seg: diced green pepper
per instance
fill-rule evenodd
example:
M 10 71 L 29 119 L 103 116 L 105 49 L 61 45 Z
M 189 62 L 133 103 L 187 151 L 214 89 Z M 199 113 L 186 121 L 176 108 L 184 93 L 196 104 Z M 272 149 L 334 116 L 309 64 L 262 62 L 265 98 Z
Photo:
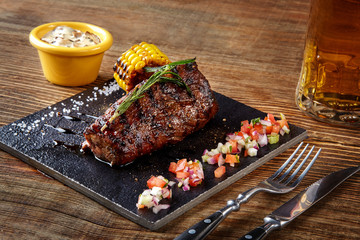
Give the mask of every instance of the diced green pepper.
M 269 144 L 274 144 L 278 142 L 279 142 L 279 134 L 275 133 L 271 133 L 270 135 L 267 135 Z
M 253 126 L 257 123 L 260 122 L 260 117 L 257 118 L 253 119 L 252 118 L 251 122 Z
M 207 159 L 210 157 L 207 155 L 203 155 L 202 157 L 202 161 L 205 162 L 207 162 Z

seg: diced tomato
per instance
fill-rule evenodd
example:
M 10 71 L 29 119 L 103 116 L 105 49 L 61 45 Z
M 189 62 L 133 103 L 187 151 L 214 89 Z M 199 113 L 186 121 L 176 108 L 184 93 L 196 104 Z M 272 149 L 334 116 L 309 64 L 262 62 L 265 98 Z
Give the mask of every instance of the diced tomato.
M 189 181 L 189 185 L 193 187 L 195 187 L 200 184 L 202 183 L 202 179 L 190 179 Z
M 221 177 L 225 174 L 226 170 L 225 166 L 221 166 L 217 168 L 214 172 L 214 174 L 216 178 L 220 178 Z
M 238 149 L 238 144 L 236 140 L 229 140 L 230 145 L 231 143 L 232 153 L 234 153 L 238 152 L 237 147 Z
M 260 123 L 256 123 L 254 126 L 254 129 L 260 134 L 264 134 L 265 132 L 264 126 Z
M 175 170 L 176 172 L 181 171 L 183 171 L 187 165 L 187 159 L 184 158 L 184 159 L 179 160 L 177 163 L 176 170 Z
M 282 119 L 277 121 L 280 125 L 280 126 L 282 129 L 285 125 L 289 130 L 289 126 L 286 119 Z
M 233 163 L 239 163 L 239 156 L 237 155 L 230 154 L 226 154 L 225 162 L 228 163 L 232 164 Z
M 242 137 L 244 140 L 244 136 L 243 132 L 239 131 L 239 132 L 234 133 L 238 136 Z
M 215 163 L 217 163 L 219 158 L 221 154 L 222 153 L 219 153 L 213 156 L 213 157 L 215 161 Z
M 275 118 L 273 114 L 268 113 L 267 116 L 267 120 L 268 120 L 273 124 L 277 123 L 276 122 Z
M 151 190 L 154 187 L 158 187 L 163 188 L 167 183 L 167 182 L 160 178 L 153 176 L 147 181 L 148 188 L 149 187 Z
M 259 146 L 263 147 L 268 144 L 274 144 L 276 139 L 271 141 L 269 141 L 269 136 L 278 136 L 281 131 L 281 135 L 288 134 L 290 130 L 289 125 L 283 113 L 280 114 L 281 120 L 276 120 L 273 114 L 268 113 L 263 121 L 260 117 L 252 119 L 251 121 L 247 120 L 241 121 L 241 130 L 227 135 L 225 144 L 219 143 L 217 148 L 210 151 L 210 152 L 206 150 L 202 156 L 203 162 L 213 165 L 217 163 L 219 167 L 229 162 L 231 166 L 233 166 L 240 161 L 237 155 L 235 160 L 234 154 L 241 152 L 244 152 L 244 157 L 251 156 L 256 156 Z M 227 155 L 224 159 L 223 155 Z M 222 154 L 216 154 L 220 152 Z M 270 138 L 274 139 L 274 137 Z
M 248 155 L 248 151 L 244 151 L 244 157 L 247 157 Z
M 176 162 L 171 162 L 169 167 L 169 171 L 173 173 L 177 173 L 176 172 L 177 165 Z
M 182 187 L 184 191 L 186 191 L 190 190 L 190 186 L 194 187 L 200 184 L 204 178 L 204 174 L 201 162 L 197 160 L 193 161 L 187 161 L 187 159 L 180 159 L 176 164 L 175 172 L 177 180 L 179 181 L 179 187 Z M 168 171 L 173 170 L 173 166 L 170 166 Z M 222 154 L 218 154 L 217 159 Z
M 176 174 L 176 178 L 183 179 L 184 179 L 190 176 L 190 173 L 188 172 L 177 171 Z
M 250 133 L 250 129 L 253 127 L 250 125 L 248 120 L 244 120 L 246 121 L 242 121 L 241 124 L 241 132 L 249 134 Z
M 138 209 L 149 208 L 153 208 L 153 212 L 156 214 L 159 210 L 167 208 L 171 206 L 167 204 L 163 204 L 159 201 L 166 198 L 168 199 L 172 198 L 172 190 L 168 184 L 168 180 L 163 177 L 163 176 L 160 175 L 156 177 L 155 176 L 151 176 L 151 177 L 147 182 L 149 189 L 144 190 L 139 196 L 136 205 Z
M 194 161 L 192 163 L 188 163 L 189 170 L 190 169 L 194 171 L 197 171 L 200 167 L 199 163 Z
M 280 124 L 275 124 L 274 126 L 273 124 L 272 131 L 272 132 L 277 133 L 279 133 L 280 129 L 281 129 Z
M 249 121 L 248 120 L 244 120 L 242 121 L 241 122 L 241 126 L 245 126 L 249 125 Z
M 189 169 L 189 173 L 190 172 L 190 170 L 194 173 L 190 173 L 193 176 L 189 177 L 192 178 L 197 179 L 195 178 L 203 179 L 204 177 L 204 175 L 201 163 L 199 162 L 194 161 L 190 164 L 188 164 Z
M 266 134 L 271 134 L 273 126 L 266 126 Z
M 251 132 L 249 133 L 253 141 L 254 140 L 258 140 L 259 138 L 259 134 L 255 128 L 253 128 L 249 131 Z

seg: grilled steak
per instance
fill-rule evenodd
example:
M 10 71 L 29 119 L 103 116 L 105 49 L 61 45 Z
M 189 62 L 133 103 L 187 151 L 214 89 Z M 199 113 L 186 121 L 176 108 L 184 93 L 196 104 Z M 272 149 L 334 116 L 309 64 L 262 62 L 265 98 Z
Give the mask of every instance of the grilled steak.
M 101 116 L 91 125 L 87 127 L 84 133 L 86 140 L 83 145 L 90 148 L 94 155 L 104 161 L 109 162 L 113 165 L 121 165 L 129 163 L 141 156 L 148 154 L 161 148 L 168 144 L 173 144 L 183 140 L 188 135 L 202 128 L 217 112 L 218 106 L 213 93 L 208 82 L 202 73 L 198 69 L 196 63 L 192 63 L 184 65 L 179 65 L 174 69 L 182 78 L 191 90 L 191 95 L 183 88 L 169 82 L 163 83 L 156 83 L 146 92 L 144 97 L 137 100 L 128 108 L 126 112 L 118 117 L 113 121 L 101 132 L 101 128 L 106 124 L 126 95 L 117 101 Z

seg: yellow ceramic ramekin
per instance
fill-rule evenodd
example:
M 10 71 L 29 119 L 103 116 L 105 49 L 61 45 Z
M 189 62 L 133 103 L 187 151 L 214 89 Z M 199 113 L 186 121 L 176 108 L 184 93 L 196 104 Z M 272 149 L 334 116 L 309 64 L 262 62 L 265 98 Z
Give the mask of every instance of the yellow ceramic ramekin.
M 30 43 L 38 50 L 40 60 L 44 74 L 47 80 L 55 84 L 65 86 L 80 86 L 88 84 L 96 80 L 101 64 L 103 58 L 104 52 L 110 48 L 113 42 L 112 35 L 106 30 L 100 27 L 91 24 L 78 22 L 53 22 L 36 27 L 31 32 L 29 36 Z M 96 35 L 101 39 L 101 43 L 93 46 L 72 48 L 51 45 L 41 40 L 42 37 L 48 32 L 61 25 L 64 25 L 83 32 L 88 31 Z

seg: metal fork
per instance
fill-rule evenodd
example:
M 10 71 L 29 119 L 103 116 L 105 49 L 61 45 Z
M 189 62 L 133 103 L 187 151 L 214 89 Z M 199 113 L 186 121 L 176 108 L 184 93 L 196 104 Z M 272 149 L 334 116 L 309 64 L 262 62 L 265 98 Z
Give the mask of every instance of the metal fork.
M 256 194 L 260 192 L 265 192 L 281 194 L 287 193 L 291 191 L 300 183 L 311 167 L 320 153 L 321 147 L 302 173 L 294 182 L 290 183 L 302 168 L 313 151 L 315 146 L 312 147 L 306 156 L 289 177 L 289 175 L 305 152 L 309 144 L 307 144 L 295 160 L 281 176 L 280 175 L 301 148 L 304 142 L 301 142 L 297 148 L 281 167 L 269 178 L 261 182 L 256 186 L 238 195 L 237 199 L 228 201 L 226 207 L 222 208 L 205 219 L 192 226 L 173 240 L 198 240 L 203 239 L 215 229 L 231 212 L 239 210 L 242 203 L 245 203 Z

